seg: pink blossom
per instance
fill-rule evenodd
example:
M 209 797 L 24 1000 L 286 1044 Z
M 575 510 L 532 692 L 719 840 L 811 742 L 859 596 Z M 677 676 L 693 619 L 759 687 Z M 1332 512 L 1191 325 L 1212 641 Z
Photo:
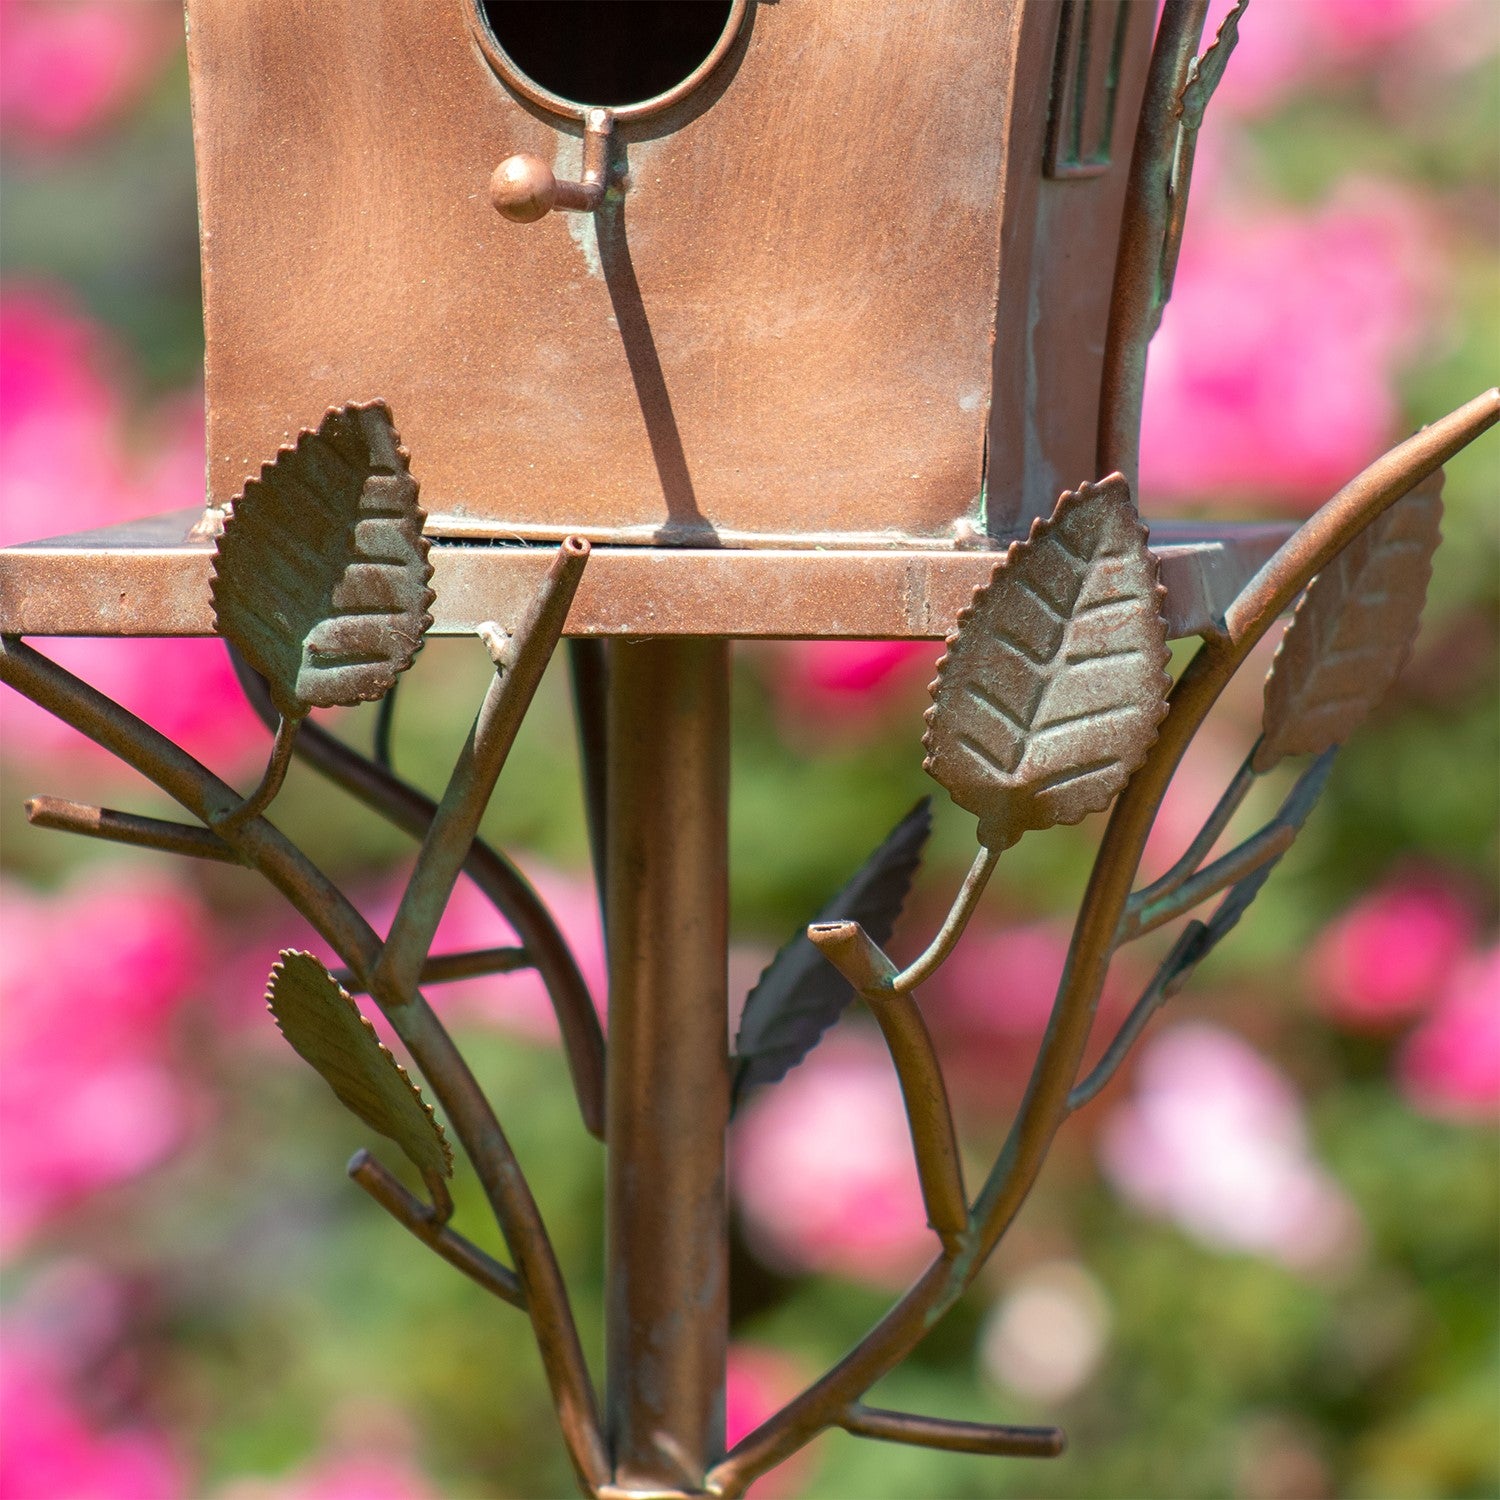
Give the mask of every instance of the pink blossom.
M 762 653 L 766 680 L 781 718 L 789 728 L 811 729 L 823 734 L 859 735 L 867 733 L 901 704 L 919 711 L 925 703 L 925 685 L 931 681 L 942 647 L 934 641 L 831 641 L 777 642 Z
M 1321 1008 L 1334 1019 L 1352 1027 L 1380 1027 L 1422 1011 L 1436 998 L 1475 937 L 1476 919 L 1471 907 L 1452 887 L 1433 877 L 1401 877 L 1363 898 L 1323 931 L 1309 959 L 1312 983 Z
M 1418 205 L 1394 190 L 1351 186 L 1333 203 L 1313 214 L 1263 211 L 1239 219 L 1199 212 L 1190 223 L 1172 299 L 1151 350 L 1142 435 L 1143 508 L 1166 502 L 1252 496 L 1303 509 L 1324 499 L 1381 451 L 1398 432 L 1397 371 L 1413 356 L 1428 324 L 1441 280 L 1442 252 Z
M 1473 957 L 1459 968 L 1431 1015 L 1407 1038 L 1398 1058 L 1398 1073 L 1405 1096 L 1416 1107 L 1428 1113 L 1463 1119 L 1491 1118 L 1500 1107 L 1500 949 L 1499 945 Z
M 1173 1220 L 1182 1230 L 1211 1246 L 1269 1256 L 1297 1268 L 1316 1268 L 1340 1261 L 1358 1240 L 1357 1213 L 1335 1180 L 1311 1157 L 1299 1100 L 1286 1077 L 1239 1037 L 1209 1024 L 1189 1024 L 1163 1031 L 1143 1044 L 1139 1059 L 1134 1097 L 1114 1109 L 1104 1120 L 1100 1141 L 1101 1166 L 1117 1190 L 1140 1209 Z
M 921 1200 L 900 1091 L 888 1056 L 879 1040 L 853 1028 L 824 1040 L 808 1060 L 752 1100 L 732 1139 L 732 1181 L 752 1242 L 768 1261 L 792 1270 L 828 1272 L 881 1285 L 902 1282 L 934 1248 Z
M 727 1445 L 731 1447 L 786 1405 L 807 1383 L 806 1375 L 794 1360 L 774 1349 L 739 1342 L 729 1345 L 725 1389 L 725 1432 Z M 813 1459 L 805 1449 L 753 1485 L 748 1492 L 756 1500 L 786 1500 L 798 1493 L 806 1479 Z
M 10 139 L 31 146 L 62 145 L 110 121 L 155 79 L 181 44 L 181 21 L 173 6 L 130 0 L 4 0 L 0 5 L 0 124 Z
M 8 1500 L 173 1500 L 188 1493 L 183 1464 L 164 1435 L 145 1427 L 103 1427 L 84 1412 L 55 1362 L 29 1341 L 8 1336 L 0 1366 L 0 1492 Z
M 1240 26 L 1238 45 L 1214 100 L 1214 110 L 1255 116 L 1272 110 L 1294 91 L 1329 86 L 1331 77 L 1401 67 L 1425 72 L 1442 71 L 1452 44 L 1444 32 L 1492 31 L 1493 7 L 1484 0 L 1320 0 L 1317 4 L 1284 2 L 1252 9 Z M 1216 27 L 1225 6 L 1218 6 L 1211 25 Z
M 204 442 L 201 400 L 195 395 L 174 396 L 146 419 L 147 451 L 140 460 L 126 450 L 125 404 L 116 377 L 124 362 L 107 334 L 54 288 L 8 285 L 0 296 L 0 541 L 10 543 L 106 525 L 154 512 L 188 509 L 203 502 Z M 44 643 L 43 652 L 93 684 L 226 775 L 240 775 L 269 749 L 269 737 L 245 705 L 222 643 L 214 640 L 61 640 Z M 60 756 L 95 768 L 111 760 L 69 727 L 17 695 L 7 694 L 4 709 L 6 752 L 11 759 L 50 764 Z
M 41 896 L 11 884 L 0 885 L 0 993 L 6 998 L 0 1025 L 7 1065 L 0 1077 L 0 1133 L 7 1145 L 0 1163 L 0 1248 L 13 1246 L 60 1211 L 92 1192 L 129 1179 L 161 1161 L 180 1143 L 192 1113 L 191 1090 L 174 1069 L 167 1024 L 202 976 L 207 957 L 202 909 L 186 889 L 148 870 L 115 866 L 86 869 L 56 896 Z

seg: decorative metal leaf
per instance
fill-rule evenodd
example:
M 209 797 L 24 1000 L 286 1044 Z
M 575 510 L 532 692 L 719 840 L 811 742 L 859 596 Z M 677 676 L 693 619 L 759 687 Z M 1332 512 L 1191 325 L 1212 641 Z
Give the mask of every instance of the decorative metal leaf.
M 735 1045 L 734 1099 L 737 1104 L 751 1086 L 775 1082 L 803 1060 L 854 998 L 855 991 L 807 939 L 805 923 L 767 966 L 746 1000 Z M 931 829 L 931 798 L 922 798 L 813 921 L 853 920 L 860 922 L 876 943 L 888 941 L 904 903 Z
M 332 409 L 315 433 L 306 432 L 244 487 L 216 544 L 212 592 L 217 628 L 267 681 L 278 712 L 298 718 L 310 708 L 381 699 L 410 664 L 431 622 L 431 572 L 416 484 L 384 404 Z
M 394 1140 L 430 1182 L 452 1176 L 452 1158 L 445 1134 L 418 1090 L 353 1001 L 318 959 L 304 951 L 284 950 L 271 972 L 266 1003 L 287 1041 L 325 1080 L 342 1103 L 372 1129 Z
M 1134 513 L 1127 482 L 1119 474 L 1062 495 L 1050 519 L 1034 523 L 1027 541 L 1014 543 L 960 618 L 931 688 L 934 703 L 927 713 L 925 769 L 949 791 L 955 802 L 980 818 L 979 840 L 989 848 L 1006 848 L 1028 830 L 1071 823 L 1106 807 L 1147 754 L 1166 709 L 1168 647 L 1157 561 L 1147 548 L 1147 532 Z
M 1176 966 L 1163 985 L 1163 998 L 1175 995 L 1185 984 L 1195 969 L 1237 924 L 1254 901 L 1284 855 L 1284 850 L 1231 887 L 1206 923 L 1191 922 L 1192 937 L 1178 945 Z M 1327 782 L 1337 751 L 1337 746 L 1328 749 L 1301 775 L 1286 798 L 1271 826 L 1288 826 L 1298 833 L 1317 803 Z
M 1252 764 L 1257 772 L 1269 770 L 1290 754 L 1315 754 L 1344 741 L 1389 690 L 1409 655 L 1420 624 L 1434 552 L 1440 539 L 1442 473 L 1440 469 L 1361 532 L 1309 585 L 1283 635 L 1266 682 L 1263 734 Z

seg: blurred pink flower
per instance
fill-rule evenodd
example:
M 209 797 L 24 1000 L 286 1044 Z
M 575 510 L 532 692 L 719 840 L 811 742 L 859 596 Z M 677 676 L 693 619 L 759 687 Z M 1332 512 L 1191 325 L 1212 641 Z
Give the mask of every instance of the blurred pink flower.
M 1485 28 L 1488 0 L 1324 0 L 1315 4 L 1284 2 L 1251 9 L 1241 24 L 1238 45 L 1214 100 L 1214 108 L 1237 114 L 1261 114 L 1277 107 L 1291 92 L 1312 87 L 1328 87 L 1330 75 L 1399 67 L 1442 70 L 1449 48 L 1444 31 Z M 1209 26 L 1216 29 L 1228 4 L 1216 5 Z
M 62 145 L 108 122 L 141 94 L 182 44 L 181 16 L 173 5 L 144 3 L 140 0 L 0 0 L 0 125 L 10 142 L 36 147 Z
M 320 1456 L 295 1472 L 273 1478 L 247 1478 L 235 1480 L 216 1492 L 216 1500 L 442 1500 L 439 1492 L 404 1454 L 368 1451 L 341 1453 L 336 1451 Z
M 764 676 L 780 716 L 788 727 L 850 735 L 865 734 L 899 705 L 908 704 L 919 712 L 926 706 L 924 688 L 933 678 L 942 647 L 934 641 L 831 641 L 777 642 L 763 650 Z
M 5 997 L 0 1029 L 7 1064 L 0 1076 L 0 1133 L 7 1145 L 0 1163 L 0 1249 L 11 1249 L 46 1220 L 93 1191 L 127 1180 L 161 1161 L 180 1143 L 193 1110 L 191 1090 L 174 1069 L 167 1023 L 204 974 L 208 948 L 203 936 L 204 912 L 185 888 L 138 866 L 88 868 L 58 894 L 42 896 L 10 883 L 0 884 L 0 993 Z
M 1487 1119 L 1500 1110 L 1500 948 L 1500 944 L 1462 964 L 1430 1016 L 1406 1039 L 1398 1059 L 1399 1078 L 1406 1097 L 1416 1107 L 1428 1113 L 1464 1119 Z
M 1336 1182 L 1310 1155 L 1300 1103 L 1288 1080 L 1243 1040 L 1215 1026 L 1189 1023 L 1162 1032 L 1143 1045 L 1136 1072 L 1136 1093 L 1104 1119 L 1100 1140 L 1100 1163 L 1115 1188 L 1138 1208 L 1167 1218 L 1207 1245 L 1268 1256 L 1295 1268 L 1316 1268 L 1340 1261 L 1358 1241 L 1357 1213 Z
M 89 1418 L 62 1377 L 56 1363 L 28 1341 L 7 1337 L 0 1365 L 0 1494 L 7 1500 L 174 1500 L 189 1493 L 182 1463 L 165 1436 L 146 1428 L 124 1427 L 105 1429 Z
M 807 1061 L 750 1101 L 731 1143 L 731 1182 L 744 1215 L 748 1236 L 767 1260 L 790 1270 L 828 1272 L 881 1285 L 898 1284 L 921 1265 L 934 1249 L 920 1194 L 899 1087 L 884 1045 L 861 1031 L 852 1029 L 824 1040 Z
M 728 1349 L 725 1394 L 725 1432 L 727 1445 L 731 1447 L 776 1413 L 808 1383 L 805 1374 L 791 1357 L 770 1348 L 735 1342 Z M 759 1500 L 790 1500 L 807 1480 L 813 1456 L 804 1449 L 750 1487 L 748 1494 Z
M 1361 899 L 1322 932 L 1309 958 L 1312 984 L 1321 1009 L 1332 1018 L 1352 1027 L 1381 1027 L 1425 1009 L 1435 999 L 1474 939 L 1477 919 L 1469 904 L 1449 885 L 1434 877 L 1399 877 Z
M 1302 509 L 1327 497 L 1399 435 L 1394 375 L 1416 350 L 1428 327 L 1441 281 L 1442 252 L 1419 204 L 1395 190 L 1361 183 L 1315 214 L 1263 211 L 1245 219 L 1200 212 L 1190 222 L 1172 300 L 1151 350 L 1142 435 L 1143 507 L 1176 501 L 1248 496 Z
M 151 449 L 139 462 L 126 450 L 125 404 L 114 374 L 123 363 L 105 330 L 81 313 L 61 291 L 37 285 L 7 286 L 0 293 L 0 541 L 7 544 L 106 525 L 158 511 L 188 509 L 203 502 L 204 441 L 201 399 L 190 394 L 171 398 L 143 423 Z M 240 774 L 269 749 L 269 738 L 243 701 L 223 646 L 217 640 L 145 640 L 47 641 L 43 650 L 225 774 Z M 93 768 L 112 759 L 58 720 L 16 695 L 6 694 L 4 715 L 7 757 L 37 763 L 79 756 Z
M 20 543 L 57 530 L 79 530 L 111 523 L 131 515 L 133 499 L 123 468 L 118 439 L 123 405 L 114 379 L 121 357 L 101 327 L 79 312 L 64 293 L 46 286 L 8 283 L 0 291 L 0 544 Z

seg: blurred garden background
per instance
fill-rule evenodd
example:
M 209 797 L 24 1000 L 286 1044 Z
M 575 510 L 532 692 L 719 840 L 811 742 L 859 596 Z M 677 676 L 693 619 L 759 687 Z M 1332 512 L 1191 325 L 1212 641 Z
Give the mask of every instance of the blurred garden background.
M 977 1286 L 875 1401 L 936 1415 L 1064 1425 L 1072 1446 L 1057 1462 L 988 1461 L 825 1437 L 755 1493 L 822 1500 L 982 1496 L 1404 1500 L 1500 1495 L 1500 1161 L 1500 949 L 1495 946 L 1500 443 L 1493 435 L 1450 466 L 1445 529 L 1421 640 L 1396 692 L 1341 757 L 1319 811 L 1239 931 L 1151 1028 L 1131 1065 L 1064 1130 L 1034 1198 Z M 261 1000 L 276 949 L 315 942 L 251 873 L 101 847 L 28 828 L 20 803 L 33 792 L 164 813 L 157 793 L 9 692 L 3 699 L 0 1072 L 0 1495 L 6 1500 L 465 1500 L 573 1493 L 528 1329 L 389 1222 L 343 1175 L 344 1160 L 368 1138 L 277 1036 Z M 1301 516 L 1390 443 L 1495 382 L 1500 341 L 1500 9 L 1494 0 L 1255 0 L 1204 132 L 1177 289 L 1152 354 L 1142 487 L 1146 514 Z M 0 540 L 12 542 L 198 503 L 204 488 L 197 247 L 182 17 L 172 0 L 0 0 Z M 736 1222 L 731 1437 L 755 1424 L 860 1336 L 930 1252 L 894 1079 L 872 1025 L 852 1011 L 805 1065 L 749 1102 L 731 1140 Z M 937 646 L 784 643 L 737 649 L 733 829 L 736 997 L 929 785 L 918 741 Z M 966 944 L 923 996 L 978 1171 L 1003 1135 L 1045 1020 L 1100 821 L 1032 837 L 1007 855 Z M 530 1170 L 597 1358 L 601 1316 L 602 1150 L 581 1130 L 538 984 L 521 974 L 434 988 Z M 550 673 L 485 825 L 553 903 L 603 1006 L 603 964 L 562 673 Z M 51 642 L 49 651 L 246 787 L 268 749 L 216 642 Z M 489 671 L 477 642 L 432 641 L 405 682 L 396 721 L 397 766 L 428 789 L 440 789 Z M 382 921 L 411 847 L 296 768 L 276 817 Z M 1246 672 L 1193 750 L 1152 840 L 1157 872 L 1182 850 L 1257 732 L 1260 672 Z M 934 843 L 895 949 L 912 953 L 943 910 L 972 851 L 973 821 L 937 795 Z M 440 948 L 507 941 L 482 900 L 460 888 Z M 1151 971 L 1133 948 L 1121 956 L 1107 1023 Z M 460 1227 L 493 1249 L 479 1196 L 459 1179 Z M 337 731 L 368 745 L 370 714 L 335 716 Z

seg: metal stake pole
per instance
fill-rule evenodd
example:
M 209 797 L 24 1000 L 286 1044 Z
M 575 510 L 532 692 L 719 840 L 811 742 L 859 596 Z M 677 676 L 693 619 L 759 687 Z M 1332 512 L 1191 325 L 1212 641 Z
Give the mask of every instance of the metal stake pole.
M 720 638 L 612 643 L 608 687 L 607 901 L 610 966 L 607 1084 L 608 1181 L 607 1428 L 619 1488 L 644 1492 L 696 1490 L 723 1450 L 723 1392 L 727 1329 L 727 1221 L 724 1141 L 728 1115 L 727 1000 L 727 819 L 729 780 L 728 643 Z

